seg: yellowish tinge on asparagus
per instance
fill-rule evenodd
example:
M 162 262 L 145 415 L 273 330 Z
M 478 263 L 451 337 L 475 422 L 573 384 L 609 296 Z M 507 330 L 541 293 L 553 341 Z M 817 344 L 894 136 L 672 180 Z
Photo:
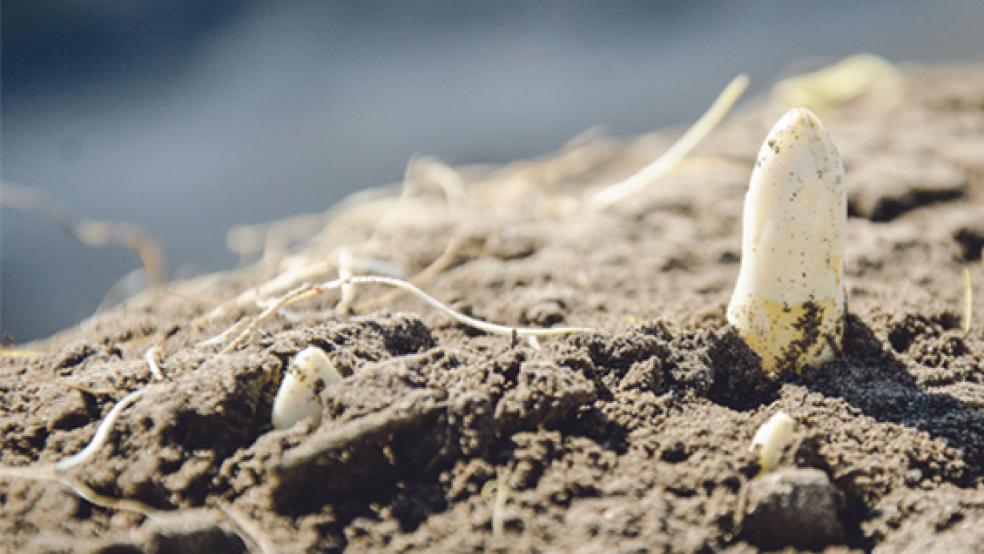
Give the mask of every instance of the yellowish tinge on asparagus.
M 745 200 L 740 274 L 727 313 L 728 320 L 761 359 L 763 368 L 768 374 L 800 370 L 803 366 L 828 361 L 841 349 L 844 329 L 845 293 L 843 275 L 843 262 L 847 208 L 845 175 L 840 156 L 819 119 L 807 109 L 799 108 L 789 112 L 773 127 L 760 151 Z
M 752 440 L 749 451 L 756 455 L 762 473 L 766 473 L 775 469 L 780 461 L 783 449 L 791 440 L 795 431 L 796 424 L 794 419 L 781 410 L 764 423 L 756 432 Z
M 308 347 L 297 354 L 290 365 L 284 376 L 274 401 L 272 412 L 272 421 L 274 428 L 280 429 L 289 428 L 301 420 L 321 416 L 323 408 L 319 392 L 324 388 L 342 380 L 342 376 L 328 358 L 322 349 L 315 347 Z

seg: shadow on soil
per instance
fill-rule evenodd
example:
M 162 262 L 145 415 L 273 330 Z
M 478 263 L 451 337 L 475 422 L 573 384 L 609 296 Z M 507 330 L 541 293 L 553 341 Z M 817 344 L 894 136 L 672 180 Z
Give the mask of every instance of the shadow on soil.
M 798 379 L 800 384 L 829 396 L 841 398 L 864 414 L 878 421 L 902 424 L 926 433 L 945 442 L 949 446 L 961 452 L 967 469 L 959 475 L 942 475 L 943 479 L 963 487 L 972 485 L 973 480 L 984 473 L 984 415 L 972 407 L 948 394 L 927 392 L 921 389 L 913 376 L 891 350 L 885 347 L 870 328 L 856 316 L 849 315 L 845 340 L 845 356 L 843 360 L 827 364 L 819 369 L 807 368 Z
M 938 464 L 925 460 L 911 459 L 909 468 L 919 470 L 923 478 L 937 478 L 961 487 L 969 487 L 984 474 L 984 414 L 949 394 L 926 392 L 892 349 L 892 345 L 879 340 L 871 328 L 852 313 L 848 318 L 844 358 L 817 368 L 807 368 L 793 382 L 825 395 L 842 399 L 865 415 L 878 421 L 899 424 L 924 432 L 959 452 L 963 464 Z M 862 548 L 871 548 L 861 530 L 861 524 L 870 514 L 865 490 L 854 482 L 856 475 L 849 473 L 833 480 L 846 496 L 841 518 L 848 533 L 848 544 Z M 820 455 L 821 444 L 800 444 L 794 456 L 804 459 L 805 464 L 822 469 L 833 476 L 833 472 Z

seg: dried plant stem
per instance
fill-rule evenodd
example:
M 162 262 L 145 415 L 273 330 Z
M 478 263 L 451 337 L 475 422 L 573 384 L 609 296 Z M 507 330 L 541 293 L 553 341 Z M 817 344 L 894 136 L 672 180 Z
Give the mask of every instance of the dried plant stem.
M 196 346 L 203 348 L 214 346 L 225 343 L 231 337 L 241 331 L 249 323 L 249 319 L 240 319 L 221 333 L 208 339 L 199 342 Z
M 163 248 L 154 238 L 141 229 L 129 224 L 112 222 L 80 219 L 71 214 L 57 201 L 42 191 L 20 185 L 4 182 L 0 184 L 0 204 L 13 208 L 44 213 L 49 215 L 61 228 L 87 246 L 108 246 L 113 245 L 124 246 L 137 254 L 143 268 L 148 287 L 160 286 L 166 278 L 166 261 Z
M 5 348 L 0 348 L 0 357 L 6 357 L 18 359 L 25 358 L 38 358 L 46 355 L 46 352 Z
M 249 323 L 243 331 L 218 354 L 228 354 L 244 343 L 259 327 L 264 321 L 272 316 L 283 307 L 319 294 L 325 291 L 338 289 L 345 285 L 360 285 L 371 284 L 391 286 L 409 293 L 415 297 L 461 324 L 488 333 L 509 336 L 527 337 L 532 336 L 541 337 L 601 331 L 599 329 L 584 327 L 556 327 L 550 328 L 516 327 L 487 322 L 464 314 L 455 310 L 426 293 L 411 283 L 402 279 L 372 275 L 354 276 L 348 279 L 337 279 L 317 285 L 304 285 L 290 292 L 272 303 Z
M 292 290 L 271 304 L 247 325 L 243 331 L 219 353 L 220 355 L 230 353 L 248 339 L 257 329 L 261 323 L 273 315 L 283 307 L 315 295 L 319 294 L 327 288 L 324 285 L 320 286 L 314 286 L 306 284 Z M 337 288 L 342 284 L 341 280 L 329 282 L 335 286 L 329 288 Z
M 246 514 L 229 503 L 220 501 L 216 506 L 238 529 L 240 535 L 253 545 L 259 554 L 272 554 L 278 551 L 271 541 L 257 524 Z
M 245 290 L 233 299 L 222 303 L 193 321 L 193 325 L 204 325 L 212 322 L 224 316 L 235 309 L 247 309 L 255 305 L 260 298 L 265 298 L 280 294 L 303 282 L 308 282 L 322 278 L 334 268 L 336 262 L 325 260 L 304 264 L 298 267 L 293 267 L 261 285 Z M 199 344 L 205 346 L 208 344 Z
M 152 507 L 139 501 L 130 499 L 119 499 L 106 496 L 95 491 L 87 485 L 79 480 L 73 477 L 65 475 L 57 475 L 57 482 L 68 488 L 78 496 L 95 505 L 106 509 L 132 511 L 149 517 L 160 511 Z
M 147 516 L 153 515 L 157 510 L 141 502 L 128 499 L 117 499 L 100 494 L 76 478 L 59 472 L 53 464 L 41 464 L 27 467 L 0 467 L 0 477 L 52 482 L 58 483 L 65 487 L 79 497 L 97 506 L 107 509 L 132 511 Z
M 395 287 L 406 291 L 412 294 L 420 300 L 462 324 L 489 333 L 510 336 L 514 335 L 523 337 L 530 336 L 544 337 L 598 331 L 597 329 L 582 327 L 563 327 L 547 328 L 515 327 L 487 322 L 461 313 L 440 302 L 411 283 L 400 279 L 380 276 L 356 276 L 349 281 L 354 284 L 380 284 Z
M 746 74 L 740 74 L 729 83 L 706 112 L 665 152 L 654 161 L 629 177 L 598 192 L 589 199 L 589 208 L 596 210 L 603 210 L 638 192 L 669 171 L 695 147 L 724 119 L 748 85 L 749 80 Z

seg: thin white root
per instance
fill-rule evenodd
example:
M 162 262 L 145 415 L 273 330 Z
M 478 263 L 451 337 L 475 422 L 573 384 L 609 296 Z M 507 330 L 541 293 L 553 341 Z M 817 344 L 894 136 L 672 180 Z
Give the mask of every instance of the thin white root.
M 324 261 L 309 263 L 297 260 L 301 262 L 273 279 L 257 287 L 246 290 L 234 299 L 219 306 L 194 320 L 193 325 L 205 325 L 229 313 L 235 309 L 247 309 L 252 306 L 267 307 L 261 299 L 277 297 L 301 283 L 319 280 L 334 269 L 338 262 Z M 351 256 L 351 268 L 355 271 L 365 271 L 398 276 L 402 274 L 400 268 L 394 264 L 381 260 L 356 256 Z M 198 343 L 198 347 L 208 347 L 226 343 L 233 336 L 240 332 L 246 320 L 238 320 L 236 328 L 229 327 L 222 333 Z
M 84 483 L 66 472 L 91 461 L 95 454 L 105 446 L 116 422 L 124 410 L 139 400 L 145 393 L 147 389 L 138 389 L 129 393 L 117 402 L 97 427 L 96 431 L 89 443 L 77 453 L 53 463 L 44 463 L 21 467 L 0 466 L 0 477 L 27 479 L 37 481 L 57 482 L 79 497 L 94 505 L 107 509 L 132 511 L 150 517 L 159 511 L 139 501 L 128 499 L 117 499 L 100 494 Z M 155 346 L 148 350 L 144 357 L 148 365 L 148 370 L 160 380 L 162 375 L 156 361 L 161 347 Z
M 323 290 L 323 286 L 319 287 L 306 284 L 296 288 L 271 304 L 252 321 L 246 327 L 242 332 L 219 353 L 221 355 L 230 353 L 249 338 L 256 330 L 261 323 L 273 315 L 282 308 L 293 303 L 309 297 L 318 294 Z M 331 283 L 338 283 L 333 288 L 340 286 L 341 282 L 337 280 Z
M 39 481 L 57 481 L 58 479 L 53 470 L 54 468 L 52 464 L 37 464 L 37 465 L 18 467 L 20 466 L 0 466 L 0 478 L 8 478 L 27 479 Z
M 510 336 L 514 335 L 523 337 L 532 336 L 542 337 L 549 336 L 558 336 L 577 333 L 598 332 L 598 329 L 583 327 L 563 327 L 547 328 L 515 327 L 491 323 L 468 316 L 453 309 L 423 291 L 411 283 L 400 279 L 380 276 L 355 276 L 349 281 L 353 284 L 380 284 L 395 287 L 409 292 L 425 303 L 450 317 L 461 324 L 487 333 Z M 331 282 L 321 285 L 325 289 Z
M 381 274 L 387 276 L 399 278 L 403 278 L 403 272 L 397 265 L 387 260 L 366 257 L 356 256 L 346 247 L 341 247 L 339 251 L 338 260 L 338 278 L 345 282 L 357 273 Z M 354 304 L 356 292 L 352 284 L 346 282 L 340 287 L 341 297 L 335 308 L 336 314 L 340 316 L 349 315 L 355 308 Z M 261 308 L 265 308 L 276 300 L 268 300 L 264 302 L 256 302 Z M 280 315 L 286 315 L 282 310 Z
M 24 350 L 14 349 L 6 347 L 0 347 L 0 358 L 6 357 L 16 359 L 28 359 L 41 357 L 47 355 L 47 353 L 39 351 Z
M 247 515 L 232 505 L 221 501 L 216 505 L 238 529 L 242 537 L 246 539 L 255 547 L 255 551 L 261 554 L 272 554 L 277 551 L 272 542 L 254 521 Z
M 56 463 L 54 467 L 59 471 L 65 471 L 87 462 L 104 446 L 115 423 L 122 411 L 142 397 L 146 389 L 138 389 L 128 394 L 115 405 L 99 425 L 93 438 L 85 448 L 77 453 Z
M 139 501 L 128 499 L 119 499 L 106 496 L 99 493 L 77 479 L 66 475 L 55 475 L 55 480 L 72 491 L 76 495 L 92 504 L 106 509 L 131 511 L 150 517 L 159 511 Z
M 670 148 L 654 161 L 629 177 L 598 192 L 589 199 L 588 206 L 592 209 L 600 211 L 613 205 L 645 188 L 658 178 L 666 174 L 710 133 L 726 116 L 747 87 L 749 80 L 747 74 L 738 74 L 725 88 L 710 107 Z
M 157 510 L 141 502 L 127 499 L 117 499 L 100 494 L 74 477 L 60 473 L 58 469 L 52 464 L 41 464 L 27 467 L 0 467 L 0 477 L 59 483 L 77 496 L 96 506 L 107 509 L 132 511 L 147 516 L 152 516 Z
M 76 478 L 65 474 L 65 472 L 87 462 L 104 446 L 115 423 L 124 409 L 136 402 L 144 393 L 145 389 L 139 389 L 128 394 L 115 405 L 99 425 L 95 434 L 87 446 L 77 453 L 54 463 L 37 464 L 23 467 L 0 466 L 0 477 L 27 479 L 37 481 L 46 481 L 59 483 L 81 498 L 97 506 L 108 509 L 133 511 L 146 516 L 152 516 L 157 510 L 141 502 L 127 499 L 117 499 L 105 496 L 97 492 Z
M 401 279 L 374 275 L 354 276 L 349 279 L 337 279 L 313 286 L 305 284 L 272 303 L 260 314 L 253 319 L 240 334 L 221 351 L 220 355 L 230 353 L 246 341 L 258 329 L 259 325 L 283 307 L 329 290 L 338 289 L 345 285 L 373 284 L 391 286 L 410 293 L 425 303 L 463 325 L 491 334 L 522 337 L 537 337 L 558 336 L 578 333 L 603 332 L 599 329 L 587 327 L 559 327 L 549 328 L 515 327 L 487 322 L 461 313 L 446 305 L 409 282 Z
M 155 380 L 162 381 L 164 377 L 159 365 L 159 362 L 161 353 L 161 349 L 159 345 L 155 345 L 146 351 L 144 358 L 149 371 Z

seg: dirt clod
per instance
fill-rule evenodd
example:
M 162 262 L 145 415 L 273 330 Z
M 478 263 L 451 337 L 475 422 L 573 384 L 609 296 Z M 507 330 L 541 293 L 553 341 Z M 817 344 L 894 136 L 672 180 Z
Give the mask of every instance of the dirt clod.
M 243 540 L 221 516 L 213 510 L 203 509 L 195 509 L 172 514 L 163 514 L 150 519 L 135 534 L 134 541 L 146 554 L 162 554 L 175 553 L 194 554 L 227 553 L 233 554 L 249 552 Z
M 838 517 L 838 494 L 825 473 L 815 469 L 782 469 L 753 480 L 748 486 L 748 495 L 743 524 L 743 536 L 752 542 L 765 548 L 778 548 L 789 545 L 804 548 L 818 548 L 840 542 L 845 535 Z

